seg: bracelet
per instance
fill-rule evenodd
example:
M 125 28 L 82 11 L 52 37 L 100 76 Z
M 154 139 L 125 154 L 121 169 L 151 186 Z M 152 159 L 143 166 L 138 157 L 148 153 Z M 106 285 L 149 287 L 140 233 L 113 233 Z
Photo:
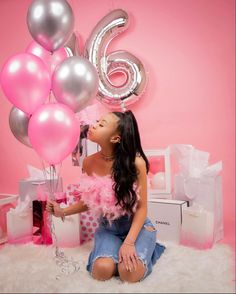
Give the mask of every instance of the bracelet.
M 124 241 L 124 244 L 132 246 L 134 246 L 134 243 L 129 243 L 131 242 Z

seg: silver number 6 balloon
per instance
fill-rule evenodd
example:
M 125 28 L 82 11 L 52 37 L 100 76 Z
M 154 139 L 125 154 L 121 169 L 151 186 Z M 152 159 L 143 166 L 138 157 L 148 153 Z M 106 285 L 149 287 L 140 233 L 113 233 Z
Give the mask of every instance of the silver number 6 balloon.
M 140 60 L 129 52 L 123 51 L 116 51 L 106 56 L 106 50 L 111 40 L 126 29 L 128 25 L 128 13 L 121 9 L 116 9 L 107 14 L 106 16 L 101 19 L 91 33 L 85 44 L 85 56 L 96 68 L 98 73 L 99 79 L 98 95 L 97 98 L 105 105 L 110 108 L 119 109 L 124 109 L 129 105 L 137 101 L 146 87 L 147 79 L 144 67 Z M 122 72 L 126 77 L 126 82 L 119 86 L 116 86 L 110 81 L 109 76 L 119 72 Z

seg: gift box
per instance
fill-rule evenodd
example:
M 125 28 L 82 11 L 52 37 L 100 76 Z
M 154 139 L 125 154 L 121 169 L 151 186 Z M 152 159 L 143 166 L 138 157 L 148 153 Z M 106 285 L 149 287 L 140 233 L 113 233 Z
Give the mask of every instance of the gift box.
M 10 209 L 15 207 L 17 203 L 17 199 L 20 197 L 18 195 L 8 194 L 0 194 L 0 244 L 7 242 L 7 213 Z
M 164 149 L 150 149 L 144 150 L 145 154 L 148 159 L 150 167 L 147 177 L 148 197 L 158 199 L 172 199 L 171 186 L 171 180 L 170 157 L 170 151 L 168 147 Z
M 173 195 L 174 199 L 185 200 L 189 201 L 190 206 L 197 205 L 208 212 L 212 214 L 214 218 L 213 237 L 214 243 L 222 239 L 224 234 L 223 221 L 223 210 L 222 187 L 222 176 L 219 174 L 222 169 L 222 162 L 220 161 L 211 165 L 208 164 L 209 153 L 197 150 L 192 145 L 176 145 L 174 150 L 179 164 L 179 172 L 174 177 L 174 188 Z
M 98 221 L 96 217 L 90 212 L 92 211 L 89 211 L 81 213 L 81 218 L 80 223 L 81 229 L 80 233 L 81 243 L 82 244 L 89 241 L 93 240 L 95 232 L 98 227 Z
M 53 241 L 57 246 L 64 247 L 76 247 L 80 245 L 80 214 L 73 214 L 75 215 L 66 216 L 63 222 L 61 218 L 60 218 L 52 216 L 52 220 L 54 229 L 55 231 L 55 235 L 53 239 Z M 63 208 L 68 206 L 67 205 L 63 204 L 62 204 L 59 206 Z
M 153 190 L 151 190 L 147 189 L 148 200 L 149 199 L 173 199 L 173 197 L 172 193 L 153 193 Z
M 85 211 L 87 212 L 80 213 L 80 243 L 82 244 L 86 242 L 90 241 L 94 239 L 94 233 L 98 226 L 98 222 L 97 218 L 93 215 L 91 211 Z M 73 184 L 69 184 L 71 185 L 68 185 L 65 192 L 66 192 L 67 201 L 69 205 L 71 205 L 79 201 L 80 200 L 79 185 Z
M 183 214 L 181 232 L 180 244 L 200 249 L 207 249 L 213 247 L 214 237 L 214 215 L 212 211 L 208 211 L 202 207 L 194 204 L 193 206 L 183 209 Z
M 7 213 L 7 233 L 8 243 L 26 243 L 32 241 L 33 229 L 33 218 L 32 209 L 30 206 L 31 200 L 28 196 L 24 201 L 20 201 L 20 198 L 15 208 L 11 208 Z
M 61 192 L 63 191 L 63 184 L 62 179 L 61 177 L 57 178 L 57 176 L 54 177 L 56 178 L 50 179 L 48 168 L 44 171 L 38 169 L 32 166 L 28 165 L 27 167 L 28 169 L 29 177 L 25 179 L 21 179 L 19 182 L 19 195 L 21 200 L 24 201 L 24 200 L 27 195 L 33 200 L 37 200 L 38 196 L 37 198 L 38 193 L 42 193 L 42 191 L 46 194 L 51 194 Z
M 148 199 L 148 216 L 157 230 L 157 241 L 163 241 L 172 242 L 178 244 L 180 243 L 180 238 L 182 219 L 182 212 L 184 208 L 188 207 L 188 202 L 181 200 L 159 199 Z

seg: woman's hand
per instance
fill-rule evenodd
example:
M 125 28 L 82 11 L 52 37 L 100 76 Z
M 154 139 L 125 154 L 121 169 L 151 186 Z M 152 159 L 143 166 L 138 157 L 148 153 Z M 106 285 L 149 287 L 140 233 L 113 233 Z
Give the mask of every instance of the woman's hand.
M 63 209 L 60 206 L 57 202 L 48 200 L 47 203 L 46 207 L 46 211 L 47 211 L 51 214 L 52 214 L 56 217 L 63 217 L 64 215 Z
M 135 245 L 126 244 L 125 241 L 121 246 L 119 252 L 119 262 L 121 262 L 123 261 L 125 266 L 128 272 L 128 269 L 131 273 L 133 270 L 136 271 L 138 264 L 137 259 L 138 261 L 138 258 L 136 252 Z

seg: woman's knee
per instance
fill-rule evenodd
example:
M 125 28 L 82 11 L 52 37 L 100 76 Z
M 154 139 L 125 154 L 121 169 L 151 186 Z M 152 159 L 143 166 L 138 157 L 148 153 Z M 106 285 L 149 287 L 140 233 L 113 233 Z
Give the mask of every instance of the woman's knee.
M 95 260 L 93 267 L 92 275 L 93 277 L 94 278 L 98 280 L 107 280 L 111 278 L 114 274 L 115 273 L 116 265 L 112 258 L 106 257 L 100 257 Z
M 132 283 L 140 281 L 143 277 L 145 273 L 146 269 L 142 262 L 139 259 L 138 262 L 137 260 L 138 264 L 136 270 L 131 271 L 127 270 L 123 262 L 119 263 L 118 267 L 118 271 L 120 276 L 120 279 L 123 281 L 130 282 Z

